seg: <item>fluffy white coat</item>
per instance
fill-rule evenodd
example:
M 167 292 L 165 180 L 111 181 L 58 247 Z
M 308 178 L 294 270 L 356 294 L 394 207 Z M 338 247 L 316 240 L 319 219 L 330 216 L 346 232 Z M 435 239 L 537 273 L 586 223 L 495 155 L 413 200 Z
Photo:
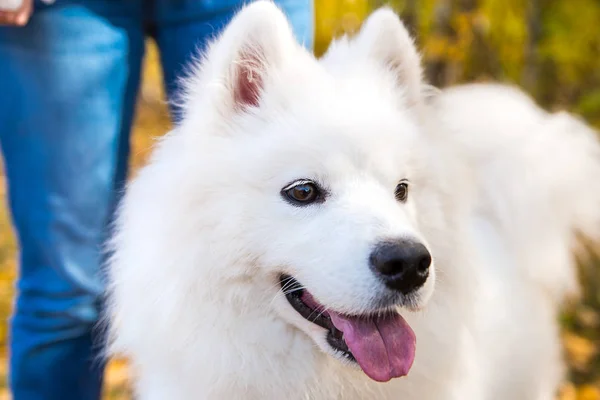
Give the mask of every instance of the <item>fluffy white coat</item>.
M 463 86 L 432 94 L 422 82 L 419 56 L 403 25 L 389 9 L 376 10 L 355 38 L 339 40 L 319 62 L 296 44 L 284 15 L 270 2 L 258 1 L 240 11 L 189 78 L 184 121 L 160 141 L 149 163 L 131 183 L 120 209 L 109 272 L 113 350 L 129 357 L 134 371 L 135 390 L 140 399 L 278 399 L 551 400 L 564 373 L 556 317 L 563 296 L 576 290 L 573 256 L 579 232 L 596 240 L 600 223 L 600 149 L 594 131 L 568 113 L 548 114 L 516 89 L 490 85 Z M 416 309 L 399 309 L 417 335 L 416 358 L 408 376 L 378 384 L 357 368 L 328 353 L 322 328 L 305 321 L 287 302 L 276 279 L 282 272 L 296 277 L 323 305 L 347 313 L 369 312 L 369 300 L 379 287 L 365 261 L 371 244 L 379 237 L 410 234 L 427 244 L 435 263 Z M 331 196 L 317 207 L 294 207 L 283 200 L 279 191 L 292 180 L 309 177 L 325 183 Z M 411 183 L 408 202 L 401 204 L 394 197 L 395 184 L 406 177 Z

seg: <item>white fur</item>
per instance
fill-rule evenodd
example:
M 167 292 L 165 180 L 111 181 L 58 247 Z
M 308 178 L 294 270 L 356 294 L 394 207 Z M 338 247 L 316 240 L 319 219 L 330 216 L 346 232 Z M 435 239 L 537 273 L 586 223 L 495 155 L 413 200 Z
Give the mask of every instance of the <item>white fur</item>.
M 564 295 L 576 289 L 573 266 L 576 231 L 597 239 L 600 217 L 600 161 L 595 133 L 568 114 L 548 114 L 515 89 L 485 85 L 457 87 L 426 100 L 418 55 L 406 30 L 390 10 L 375 11 L 356 38 L 337 41 L 319 62 L 296 44 L 283 14 L 269 2 L 259 1 L 242 10 L 212 47 L 189 83 L 185 121 L 159 143 L 151 160 L 130 185 L 119 214 L 110 267 L 110 307 L 114 350 L 128 356 L 135 372 L 135 390 L 141 399 L 416 399 L 420 400 L 473 399 L 551 400 L 563 373 L 555 314 Z M 324 306 L 350 314 L 369 311 L 382 286 L 367 267 L 368 251 L 378 238 L 408 236 L 425 242 L 434 257 L 432 275 L 420 293 L 419 310 L 399 310 L 417 334 L 417 358 L 408 376 L 385 383 L 372 382 L 362 371 L 333 357 L 324 340 L 324 330 L 298 316 L 281 293 L 277 278 L 282 271 L 297 277 Z M 294 179 L 318 179 L 331 193 L 323 204 L 300 208 L 283 201 L 279 191 Z M 235 95 L 240 77 L 261 91 L 258 105 L 240 103 Z M 405 205 L 394 200 L 394 188 L 401 179 L 410 179 L 409 199 Z

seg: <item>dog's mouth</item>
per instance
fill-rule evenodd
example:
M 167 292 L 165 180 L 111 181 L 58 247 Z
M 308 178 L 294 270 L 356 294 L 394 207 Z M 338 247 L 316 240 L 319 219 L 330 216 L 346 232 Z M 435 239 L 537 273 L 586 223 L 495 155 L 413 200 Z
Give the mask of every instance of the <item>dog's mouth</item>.
M 415 355 L 416 339 L 413 331 L 404 319 L 396 312 L 387 310 L 365 315 L 350 316 L 333 311 L 321 304 L 294 278 L 288 275 L 280 275 L 280 283 L 285 296 L 292 307 L 306 320 L 327 330 L 327 342 L 337 354 L 353 362 L 358 363 L 362 370 L 371 378 L 376 381 L 385 382 L 393 378 L 407 375 L 413 363 Z

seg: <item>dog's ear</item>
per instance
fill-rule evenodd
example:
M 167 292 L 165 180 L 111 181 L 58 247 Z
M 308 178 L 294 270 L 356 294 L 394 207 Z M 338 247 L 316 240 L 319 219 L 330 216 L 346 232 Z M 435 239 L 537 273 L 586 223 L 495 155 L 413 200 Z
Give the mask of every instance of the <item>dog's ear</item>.
M 411 104 L 420 103 L 423 97 L 423 87 L 421 62 L 419 54 L 413 40 L 404 25 L 399 18 L 391 9 L 385 7 L 377 10 L 370 15 L 364 23 L 359 33 L 355 39 L 355 45 L 365 55 L 385 65 L 395 75 L 398 86 L 404 93 L 407 103 Z
M 217 107 L 219 112 L 225 116 L 242 112 L 259 105 L 262 93 L 269 76 L 277 71 L 300 47 L 295 39 L 287 18 L 279 8 L 270 1 L 256 1 L 242 9 L 232 20 L 221 35 L 209 48 L 199 70 L 192 74 L 192 78 L 187 87 L 186 107 L 189 115 L 199 105 L 197 101 L 203 100 L 204 106 Z

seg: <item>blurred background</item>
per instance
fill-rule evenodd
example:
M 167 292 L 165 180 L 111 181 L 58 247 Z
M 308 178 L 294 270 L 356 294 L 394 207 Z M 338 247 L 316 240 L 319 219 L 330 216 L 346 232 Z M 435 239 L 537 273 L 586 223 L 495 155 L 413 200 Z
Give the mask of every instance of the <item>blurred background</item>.
M 316 35 L 315 51 L 318 56 L 325 51 L 332 37 L 356 31 L 372 9 L 385 5 L 393 7 L 404 19 L 422 52 L 428 81 L 440 87 L 470 81 L 498 80 L 520 85 L 547 109 L 566 109 L 583 117 L 596 128 L 600 128 L 600 0 L 398 0 L 390 1 L 368 0 L 315 0 Z M 600 262 L 593 260 L 581 265 L 581 275 L 584 288 L 583 301 L 570 307 L 562 317 L 565 353 L 569 363 L 569 380 L 562 389 L 559 400 L 600 400 Z M 132 165 L 133 170 L 143 163 L 151 148 L 154 138 L 165 133 L 170 127 L 165 103 L 157 52 L 152 42 L 148 40 L 143 83 L 140 93 L 133 137 Z M 11 312 L 15 271 L 16 246 L 5 204 L 5 183 L 0 169 L 0 190 L 4 200 L 0 205 L 0 400 L 10 398 L 6 389 L 6 352 L 7 324 Z M 129 399 L 126 362 L 118 360 L 112 363 L 107 373 L 106 399 Z

